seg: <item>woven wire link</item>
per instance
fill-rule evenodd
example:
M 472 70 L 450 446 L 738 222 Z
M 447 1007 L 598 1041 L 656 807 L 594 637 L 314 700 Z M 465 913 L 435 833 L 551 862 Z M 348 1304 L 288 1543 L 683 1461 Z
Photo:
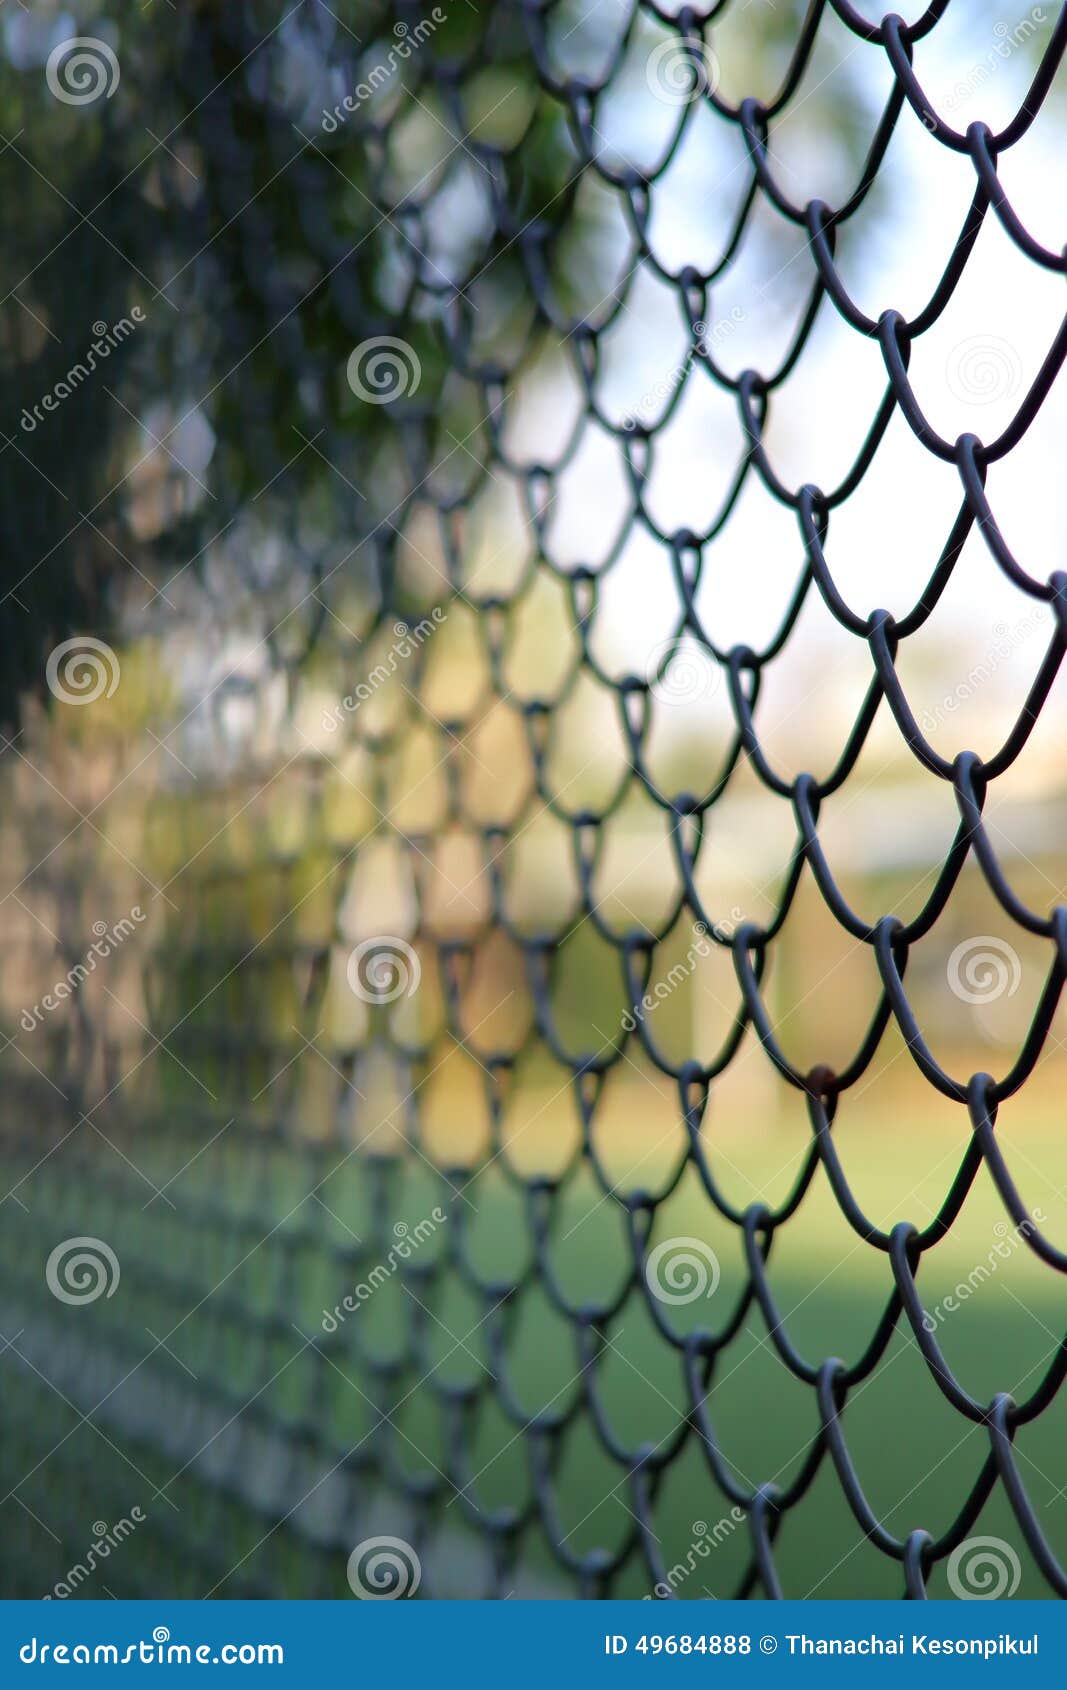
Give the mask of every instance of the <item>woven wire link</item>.
M 510 1594 L 531 1552 L 540 1591 L 610 1597 L 629 1575 L 672 1595 L 656 1504 L 675 1466 L 701 1476 L 701 1516 L 734 1510 L 747 1545 L 730 1595 L 781 1597 L 775 1540 L 816 1486 L 832 1477 L 856 1525 L 914 1599 L 972 1533 L 990 1496 L 1003 1494 L 1049 1591 L 1067 1586 L 1014 1441 L 1055 1400 L 1067 1366 L 1060 1344 L 1023 1395 L 978 1400 L 957 1373 L 919 1297 L 919 1270 L 987 1175 L 1027 1251 L 1057 1274 L 1067 1258 L 1034 1219 L 996 1135 L 997 1116 L 1045 1055 L 1067 965 L 1067 910 L 1030 908 L 1011 883 L 985 809 L 1026 748 L 1065 655 L 1067 573 L 1038 577 L 998 525 L 989 474 L 1026 440 L 1067 354 L 1067 319 L 999 436 L 943 438 L 910 375 L 914 355 L 951 306 L 981 233 L 995 223 L 1026 263 L 1062 276 L 1067 258 L 1035 238 L 1014 209 L 1001 173 L 1044 109 L 1067 42 L 1067 8 L 1047 24 L 1027 96 L 1005 127 L 952 126 L 914 68 L 948 1 L 909 23 L 818 0 L 791 27 L 773 90 L 727 98 L 746 59 L 730 6 L 609 5 L 598 25 L 580 9 L 503 0 L 461 18 L 398 3 L 340 24 L 310 5 L 284 30 L 269 6 L 194 25 L 182 74 L 206 176 L 190 218 L 249 290 L 213 300 L 226 375 L 213 409 L 218 527 L 237 525 L 171 593 L 200 647 L 205 601 L 228 637 L 254 611 L 253 657 L 225 658 L 169 718 L 194 717 L 165 773 L 129 777 L 129 745 L 118 734 L 105 815 L 138 817 L 124 877 L 110 859 L 109 909 L 152 908 L 117 958 L 140 1005 L 137 1025 L 98 996 L 40 1049 L 68 1105 L 50 1120 L 46 1166 L 38 1136 L 9 1154 L 47 1206 L 49 1240 L 91 1233 L 114 1247 L 123 1277 L 88 1322 L 42 1289 L 38 1224 L 8 1203 L 4 1251 L 19 1359 L 3 1475 L 62 1473 L 67 1504 L 57 1565 L 77 1556 L 105 1464 L 150 1519 L 105 1575 L 118 1594 L 342 1595 L 348 1553 L 377 1526 L 403 1536 L 422 1560 L 421 1595 L 456 1593 L 432 1546 L 464 1532 L 481 1553 L 457 1593 Z M 954 582 L 970 544 L 1047 620 L 1048 641 L 1015 724 L 992 754 L 938 749 L 901 677 L 902 657 Z M 966 873 L 979 874 L 1006 918 L 1044 945 L 1046 974 L 1029 1027 L 1005 1073 L 951 1073 L 907 991 L 907 968 Z M 906 1330 L 935 1389 L 986 1450 L 950 1524 L 899 1534 L 885 1524 L 850 1455 L 847 1408 Z M 956 830 L 910 918 L 864 912 L 820 836 L 820 814 L 848 784 L 887 712 L 908 755 L 952 795 Z M 971 1134 L 934 1214 L 883 1231 L 852 1186 L 834 1129 L 895 1032 L 928 1085 L 967 1114 Z M 833 567 L 835 516 L 860 489 L 898 419 L 959 480 L 958 507 L 913 606 L 895 615 L 845 590 Z M 862 309 L 839 256 L 877 194 L 887 150 L 907 127 L 973 172 L 973 195 L 929 294 L 913 311 Z M 886 1256 L 892 1285 L 864 1344 L 847 1360 L 803 1348 L 771 1280 L 771 1249 L 823 1177 L 859 1246 Z M 774 402 L 830 313 L 882 358 L 885 390 L 851 462 L 834 485 L 790 484 L 772 444 Z M 796 1066 L 770 986 L 786 921 L 806 886 L 878 970 L 874 1014 L 847 1061 Z M 866 696 L 828 772 L 792 774 L 760 734 L 759 694 L 814 600 L 871 659 Z M 876 58 L 887 90 L 850 190 L 834 202 L 797 198 L 774 147 L 826 39 L 836 68 L 856 53 Z M 737 1204 L 717 1162 L 712 1120 L 718 1083 L 754 1042 L 810 1118 L 810 1145 L 778 1200 Z M 781 1370 L 811 1396 L 810 1438 L 788 1481 L 742 1479 L 716 1433 L 716 1382 L 750 1320 Z M 788 516 L 797 567 L 764 644 L 721 644 L 700 594 L 746 498 L 758 493 Z M 735 213 L 713 260 L 668 265 L 656 229 L 656 201 L 700 122 L 720 124 L 736 141 Z M 732 407 L 737 446 L 722 503 L 701 529 L 673 528 L 652 486 L 663 438 L 698 384 Z M 764 915 L 711 905 L 699 869 L 746 776 L 781 803 L 794 833 Z M 672 1193 L 694 1181 L 710 1241 L 737 1240 L 744 1271 L 697 1324 L 657 1293 L 656 1258 Z M 599 1127 L 610 1081 L 637 1060 L 672 1084 L 679 1135 L 668 1166 L 648 1186 L 618 1178 Z M 605 657 L 600 606 L 636 535 L 661 556 L 674 619 L 652 665 L 619 673 Z M 716 1051 L 679 1053 L 641 1003 L 692 945 L 721 960 L 733 1007 Z M 728 731 L 706 730 L 703 785 L 679 792 L 662 779 L 654 741 L 659 703 L 690 660 L 714 676 Z M 736 269 L 752 248 L 767 286 L 785 261 L 804 270 L 807 299 L 784 351 L 731 372 Z M 603 1370 L 636 1305 L 655 1326 L 660 1392 L 680 1392 L 662 1439 L 631 1439 L 605 1404 Z M 610 342 L 649 282 L 683 352 L 669 380 L 630 412 L 612 396 Z M 554 511 L 593 437 L 614 454 L 626 518 L 586 560 L 559 555 Z M 612 1542 L 580 1550 L 560 1511 L 567 1449 L 581 1428 L 615 1469 L 629 1524 Z M 610 902 L 612 828 L 636 794 L 657 818 L 665 892 L 655 919 Z M 558 1002 L 568 943 L 585 927 L 611 962 L 620 1020 L 598 1044 L 577 1044 Z M 537 1173 L 517 1150 L 508 1109 L 537 1060 L 563 1071 L 576 1130 Z M 556 1255 L 582 1180 L 613 1224 L 611 1290 L 568 1280 Z M 567 1388 L 543 1404 L 511 1365 L 533 1291 L 557 1320 Z M 666 124 L 652 162 L 629 159 L 609 102 L 636 65 Z M 480 1183 L 489 1170 L 508 1189 L 515 1265 L 488 1268 L 478 1232 Z M 584 688 L 612 705 L 614 750 L 594 788 L 572 743 Z M 368 1340 L 358 1318 L 312 1323 L 388 1263 L 391 1333 Z M 504 1500 L 488 1501 L 474 1448 L 487 1415 L 517 1444 L 522 1471 Z M 66 933 L 99 907 L 99 860 L 79 874 L 70 844 L 50 870 Z M 538 892 L 516 895 L 533 828 L 555 826 Z M 552 357 L 551 416 L 524 421 L 530 369 Z M 274 416 L 270 371 L 279 393 L 311 393 L 302 439 Z M 324 322 L 358 335 L 347 378 L 321 350 Z M 464 1077 L 443 1136 L 431 1106 L 444 1067 Z M 608 201 L 627 239 L 622 259 L 588 232 Z M 769 208 L 800 237 L 791 261 L 757 227 Z M 239 484 L 224 447 L 239 422 L 255 484 Z M 529 609 L 540 594 L 567 628 L 550 646 Z M 291 66 L 302 41 L 316 73 L 293 92 Z M 74 1433 L 83 1414 L 102 1430 L 88 1450 Z M 56 811 L 37 818 L 42 838 L 59 842 Z M 484 543 L 491 498 L 504 541 Z M 41 1100 L 14 1067 L 12 1095 Z

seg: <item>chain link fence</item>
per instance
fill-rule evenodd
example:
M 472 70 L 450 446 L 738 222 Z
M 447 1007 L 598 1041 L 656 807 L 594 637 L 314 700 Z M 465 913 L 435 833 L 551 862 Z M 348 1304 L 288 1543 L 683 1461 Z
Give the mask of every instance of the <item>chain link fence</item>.
M 946 0 L 908 22 L 829 4 L 520 3 L 211 5 L 177 16 L 7 19 L 8 76 L 25 122 L 0 159 L 10 187 L 41 179 L 9 276 L 3 469 L 12 545 L 2 608 L 21 713 L 4 751 L 3 1566 L 4 1595 L 771 1597 L 1063 1594 L 1060 1400 L 1059 1003 L 1066 965 L 1061 667 L 1067 636 L 1056 447 L 1032 457 L 1064 357 L 1060 83 L 1067 11 L 1042 7 L 960 44 Z

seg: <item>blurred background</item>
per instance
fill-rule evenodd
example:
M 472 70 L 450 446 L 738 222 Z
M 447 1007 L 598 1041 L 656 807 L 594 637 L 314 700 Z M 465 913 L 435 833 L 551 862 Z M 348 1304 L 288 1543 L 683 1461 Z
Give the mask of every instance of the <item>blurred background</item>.
M 832 1136 L 851 1193 L 873 1227 L 930 1226 L 973 1136 L 967 1110 L 924 1078 L 893 1015 L 852 1075 L 884 995 L 872 945 L 848 932 L 804 866 L 791 783 L 838 768 L 876 674 L 869 645 L 813 586 L 793 494 L 806 484 L 837 493 L 824 544 L 834 587 L 855 617 L 925 607 L 894 661 L 915 722 L 940 757 L 999 750 L 1056 635 L 1048 600 L 1008 576 L 976 523 L 936 592 L 930 585 L 961 505 L 960 477 L 888 406 L 885 357 L 821 290 L 810 238 L 757 176 L 738 110 L 753 97 L 767 173 L 788 206 L 850 207 L 835 232 L 835 270 L 864 317 L 918 316 L 939 285 L 975 191 L 974 166 L 903 104 L 867 190 L 851 204 L 895 84 L 884 47 L 796 0 L 725 5 L 698 41 L 680 7 L 610 0 L 540 6 L 235 0 L 119 7 L 9 1 L 0 14 L 4 240 L 0 832 L 2 1596 L 716 1596 L 773 1594 L 752 1527 L 756 1497 L 798 1492 L 773 1526 L 773 1569 L 787 1597 L 901 1596 L 901 1562 L 867 1539 L 823 1442 L 818 1403 L 758 1303 L 742 1217 L 783 1209 L 765 1274 L 792 1350 L 811 1366 L 864 1355 L 895 1288 L 889 1257 L 851 1222 L 811 1150 L 813 1118 L 799 1075 L 846 1075 Z M 946 305 L 914 340 L 908 373 L 922 413 L 944 441 L 1007 430 L 1062 328 L 1063 275 L 1037 264 L 987 215 Z M 981 1166 L 952 1225 L 923 1259 L 918 1288 L 954 1376 L 976 1400 L 1033 1394 L 1063 1343 L 1063 1295 Z M 972 856 L 907 960 L 907 999 L 938 1064 L 957 1081 L 1014 1069 L 1055 961 L 1053 942 L 1010 918 Z M 817 824 L 832 879 L 862 921 L 914 920 L 932 897 L 960 822 L 951 784 L 919 761 L 884 700 Z M 975 1494 L 990 1435 L 951 1404 L 903 1318 L 840 1415 L 859 1486 L 888 1534 L 944 1536 Z M 952 130 L 1011 122 L 1053 37 L 1053 6 L 1000 17 L 951 8 L 913 49 L 922 90 Z M 1021 752 L 990 786 L 984 821 L 1012 892 L 1043 921 L 1064 895 L 1064 687 L 1056 679 Z M 1000 531 L 1033 584 L 1064 566 L 1063 381 L 985 481 Z M 1000 1107 L 996 1136 L 1027 1211 L 1053 1243 L 1066 1235 L 1063 1012 L 1057 1009 L 1025 1084 Z M 997 170 L 1022 225 L 1047 249 L 1062 251 L 1063 71 Z M 1053 1548 L 1067 1538 L 1060 1397 L 1015 1438 L 1028 1501 Z M 1002 1595 L 1052 1594 L 998 1482 L 958 1536 L 993 1538 Z M 751 1026 L 729 941 L 745 922 L 769 933 L 759 990 L 786 1075 Z M 741 749 L 729 653 L 756 654 L 740 668 L 765 769 Z M 743 372 L 772 476 L 756 470 L 744 426 Z M 664 1285 L 650 1281 L 647 1255 L 680 1247 Z M 940 1561 L 929 1594 L 960 1594 Z

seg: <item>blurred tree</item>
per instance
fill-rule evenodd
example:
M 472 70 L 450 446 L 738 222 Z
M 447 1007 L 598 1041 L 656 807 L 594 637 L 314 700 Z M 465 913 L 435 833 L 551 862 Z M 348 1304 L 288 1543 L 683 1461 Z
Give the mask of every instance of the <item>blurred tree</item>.
M 344 579 L 365 573 L 382 607 L 404 609 L 393 571 L 398 508 L 436 470 L 458 499 L 477 485 L 489 428 L 480 403 L 488 374 L 503 384 L 535 345 L 539 327 L 580 317 L 582 301 L 610 292 L 612 259 L 582 192 L 570 111 L 538 81 L 531 43 L 514 14 L 485 1 L 427 11 L 404 0 L 344 0 L 335 8 L 310 0 L 288 7 L 256 0 L 197 0 L 179 11 L 127 8 L 119 19 L 99 0 L 83 0 L 75 16 L 46 0 L 31 13 L 7 14 L 0 82 L 7 119 L 0 149 L 0 188 L 19 209 L 3 251 L 0 351 L 7 415 L 0 455 L 0 510 L 5 532 L 0 629 L 9 658 L 0 687 L 0 715 L 11 722 L 20 690 L 41 683 L 48 649 L 72 632 L 107 632 L 145 580 L 151 594 L 175 575 L 214 569 L 215 603 L 302 577 L 291 661 L 312 641 L 328 612 L 313 588 L 345 558 Z M 390 416 L 354 396 L 345 373 L 352 347 L 383 334 L 402 337 L 422 367 L 418 393 Z M 799 30 L 799 0 L 744 11 L 753 62 L 785 60 Z M 858 152 L 861 103 L 849 83 L 804 101 L 804 121 Z M 607 43 L 627 26 L 630 6 L 582 4 L 556 20 L 549 58 L 599 32 Z M 107 353 L 107 370 L 83 377 L 96 330 L 125 322 L 136 305 L 145 322 Z M 98 65 L 79 68 L 62 49 L 75 36 L 92 38 Z M 530 273 L 543 274 L 543 298 L 531 297 Z M 376 545 L 358 550 L 360 538 L 378 528 Z

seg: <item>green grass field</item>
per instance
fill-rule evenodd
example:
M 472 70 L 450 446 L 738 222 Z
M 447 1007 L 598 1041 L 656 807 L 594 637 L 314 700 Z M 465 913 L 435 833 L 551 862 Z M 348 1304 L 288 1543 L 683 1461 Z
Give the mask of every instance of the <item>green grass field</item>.
M 17 1190 L 25 1211 L 8 1202 L 4 1252 L 8 1304 L 27 1328 L 60 1356 L 66 1343 L 95 1354 L 100 1372 L 83 1380 L 87 1401 L 62 1380 L 65 1403 L 11 1351 L 0 1358 L 4 1371 L 5 1595 L 25 1594 L 89 1542 L 94 1520 L 120 1516 L 152 1480 L 174 1503 L 182 1532 L 213 1518 L 219 1563 L 255 1551 L 218 1594 L 236 1596 L 263 1556 L 291 1595 L 348 1595 L 342 1557 L 318 1557 L 305 1546 L 306 1509 L 255 1549 L 271 1525 L 270 1491 L 297 1476 L 250 1469 L 248 1510 L 217 1492 L 219 1466 L 233 1459 L 232 1431 L 188 1464 L 167 1445 L 167 1410 L 218 1386 L 286 1423 L 313 1422 L 331 1448 L 348 1449 L 370 1433 L 382 1395 L 365 1362 L 401 1356 L 418 1321 L 423 1365 L 394 1387 L 390 1459 L 412 1479 L 448 1468 L 450 1414 L 435 1387 L 484 1380 L 489 1358 L 484 1308 L 452 1271 L 423 1282 L 396 1272 L 348 1320 L 325 1365 L 306 1339 L 322 1337 L 321 1315 L 352 1289 L 336 1251 L 354 1240 L 392 1235 L 373 1205 L 365 1166 L 329 1150 L 264 1158 L 234 1142 L 203 1156 L 169 1188 L 176 1209 L 151 1196 L 187 1158 L 188 1146 L 145 1137 L 133 1151 L 139 1175 L 102 1149 L 76 1179 L 59 1151 Z M 987 1434 L 946 1403 L 909 1332 L 900 1329 L 873 1375 L 853 1392 L 842 1416 L 849 1449 L 872 1507 L 893 1532 L 943 1532 L 955 1517 L 988 1451 Z M 791 1339 L 808 1359 L 856 1359 L 868 1341 L 892 1284 L 888 1258 L 851 1234 L 821 1173 L 771 1253 L 771 1283 Z M 554 1310 L 531 1275 L 525 1201 L 494 1166 L 467 1189 L 461 1203 L 464 1249 L 481 1274 L 523 1283 L 504 1353 L 507 1384 L 525 1412 L 563 1409 L 581 1389 L 574 1325 Z M 961 1381 L 981 1400 L 1004 1388 L 1025 1399 L 1043 1374 L 1064 1330 L 1064 1299 L 1055 1276 L 1022 1247 L 1014 1248 L 938 1328 L 938 1338 Z M 741 1485 L 790 1484 L 817 1430 L 814 1394 L 782 1366 L 757 1309 L 718 1361 L 708 1408 L 721 1451 Z M 865 1541 L 828 1457 L 812 1488 L 781 1528 L 775 1556 L 787 1596 L 895 1597 L 903 1590 L 899 1569 Z M 736 1523 L 694 1437 L 661 1480 L 653 1511 L 666 1567 L 696 1565 L 676 1586 L 680 1598 L 732 1595 L 749 1555 L 748 1525 Z M 851 1183 L 880 1226 L 909 1214 L 923 1225 L 947 1186 L 960 1149 L 956 1139 L 871 1113 L 838 1141 Z M 596 1374 L 600 1402 L 617 1438 L 629 1448 L 669 1440 L 686 1405 L 681 1357 L 659 1337 L 639 1295 L 616 1320 Z M 566 1432 L 553 1490 L 559 1525 L 575 1552 L 616 1547 L 634 1527 L 634 1493 L 582 1408 Z M 624 1216 L 582 1176 L 572 1181 L 553 1230 L 552 1262 L 565 1295 L 578 1302 L 610 1297 L 628 1260 Z M 724 1325 L 744 1280 L 736 1229 L 715 1216 L 690 1173 L 657 1215 L 654 1237 L 697 1236 L 718 1253 L 723 1276 L 714 1297 L 668 1311 L 678 1331 Z M 515 1505 L 531 1495 L 531 1443 L 492 1400 L 464 1428 L 465 1497 L 485 1510 Z M 926 1308 L 937 1308 L 1004 1236 L 1004 1209 L 983 1172 L 952 1232 L 923 1262 L 919 1282 Z M 42 1284 L 50 1240 L 85 1232 L 108 1238 L 124 1267 L 116 1294 L 85 1308 L 58 1305 Z M 1021 1432 L 1016 1446 L 1026 1487 L 1053 1543 L 1067 1543 L 1061 1401 Z M 804 1146 L 776 1128 L 726 1142 L 719 1163 L 733 1200 L 780 1200 Z M 1055 1134 L 1055 1099 L 1048 1119 L 1032 1113 L 1014 1154 L 1017 1175 L 1054 1239 L 1067 1185 L 1067 1148 Z M 119 1595 L 147 1576 L 167 1594 L 204 1594 L 206 1573 L 189 1564 L 174 1573 L 172 1509 L 156 1501 L 137 1558 L 116 1555 L 106 1582 Z M 77 1421 L 109 1387 L 108 1355 L 133 1368 L 161 1336 L 168 1346 L 138 1368 L 135 1383 L 163 1382 L 147 1425 L 133 1434 L 110 1416 L 130 1400 L 128 1384 L 92 1419 L 100 1433 Z M 454 1580 L 480 1579 L 479 1542 L 460 1501 L 445 1494 L 434 1527 Z M 535 1526 L 524 1535 L 515 1588 L 569 1594 L 575 1589 Z M 998 1486 L 973 1532 L 1003 1537 L 1021 1558 L 1020 1597 L 1048 1594 Z M 403 1537 L 411 1512 L 367 1480 L 352 1481 L 353 1542 L 367 1518 Z M 426 1165 L 405 1162 L 395 1209 L 412 1227 L 441 1196 Z M 265 1244 L 253 1228 L 191 1225 L 185 1208 L 210 1198 L 236 1216 L 270 1211 L 278 1228 Z M 615 1594 L 642 1597 L 651 1585 L 639 1553 L 618 1580 Z M 454 1217 L 420 1248 L 423 1267 L 449 1246 Z M 316 1479 L 315 1455 L 293 1450 L 294 1467 Z M 932 1594 L 948 1594 L 943 1566 L 932 1576 Z M 696 1559 L 688 1551 L 705 1535 L 715 1547 Z M 267 1334 L 262 1321 L 282 1313 L 282 1331 Z M 106 1170 L 107 1190 L 88 1188 Z

